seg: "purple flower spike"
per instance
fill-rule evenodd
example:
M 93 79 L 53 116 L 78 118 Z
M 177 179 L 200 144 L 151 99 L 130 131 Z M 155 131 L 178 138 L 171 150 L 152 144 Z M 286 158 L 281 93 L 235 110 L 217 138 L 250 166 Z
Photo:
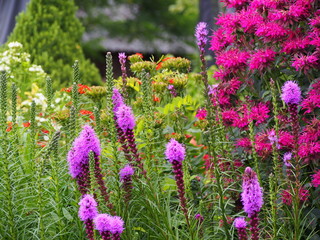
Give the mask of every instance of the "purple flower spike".
M 294 81 L 287 81 L 282 87 L 282 92 L 281 99 L 287 104 L 294 104 L 296 105 L 300 103 L 301 101 L 301 92 L 300 88 L 296 82 Z
M 100 232 L 110 231 L 111 230 L 111 226 L 113 219 L 113 217 L 107 214 L 98 214 L 94 219 L 95 229 L 99 231 Z
M 80 206 L 78 214 L 80 219 L 83 221 L 92 220 L 95 218 L 98 213 L 97 206 L 97 204 L 95 200 L 91 195 L 87 194 L 83 196 L 79 203 Z
M 241 240 L 245 240 L 249 239 L 247 237 L 246 226 L 247 228 L 247 222 L 246 222 L 244 217 L 237 217 L 234 221 L 233 225 L 237 228 L 238 234 L 238 239 Z
M 112 219 L 110 232 L 113 234 L 117 234 L 119 235 L 123 232 L 124 228 L 124 221 L 120 218 L 122 217 L 117 216 L 113 216 Z
M 123 51 L 122 53 L 118 53 L 120 54 L 118 55 L 120 64 L 125 64 L 126 60 L 126 55 Z
M 89 160 L 89 154 L 92 150 L 95 155 L 96 156 L 100 156 L 101 154 L 100 142 L 95 133 L 92 127 L 86 124 L 83 128 L 82 132 L 80 133 L 79 137 L 74 140 L 72 149 L 69 152 L 67 158 L 69 165 L 69 170 L 70 174 L 73 178 L 77 178 L 82 172 L 83 165 L 84 165 L 88 164 Z
M 134 170 L 130 165 L 126 165 L 125 167 L 121 169 L 119 173 L 120 177 L 120 180 L 123 181 L 127 178 L 125 177 L 132 176 L 134 174 Z
M 166 149 L 165 154 L 167 160 L 171 163 L 175 160 L 179 162 L 181 162 L 184 160 L 186 152 L 185 149 L 182 144 L 181 144 L 174 139 L 171 139 L 169 143 L 166 145 Z
M 283 160 L 286 167 L 291 167 L 290 161 L 292 158 L 292 153 L 290 152 L 286 152 L 283 157 Z
M 118 89 L 114 88 L 113 91 L 112 99 L 113 101 L 114 109 L 113 109 L 115 113 L 117 111 L 120 106 L 124 104 L 124 101 Z
M 117 119 L 117 123 L 120 128 L 121 128 L 123 132 L 126 132 L 128 129 L 133 130 L 133 129 L 135 126 L 135 121 L 134 116 L 132 112 L 132 109 L 124 104 L 120 106 L 119 107 L 115 113 Z
M 233 225 L 234 223 L 234 225 L 237 229 L 240 228 L 246 228 L 247 224 L 247 222 L 246 222 L 244 217 L 239 217 L 235 218 Z
M 243 205 L 244 210 L 248 215 L 249 218 L 254 215 L 254 214 L 259 212 L 263 204 L 263 197 L 262 189 L 258 181 L 256 173 L 249 167 L 247 167 L 243 176 L 243 180 L 241 197 Z
M 197 45 L 200 46 L 204 46 L 207 42 L 207 34 L 208 36 L 207 24 L 204 22 L 199 22 L 196 27 L 195 36 L 197 40 Z

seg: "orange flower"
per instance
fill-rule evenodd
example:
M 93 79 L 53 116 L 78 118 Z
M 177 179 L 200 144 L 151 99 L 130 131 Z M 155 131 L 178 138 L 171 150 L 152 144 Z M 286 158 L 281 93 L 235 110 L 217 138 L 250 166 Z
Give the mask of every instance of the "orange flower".
M 79 94 L 84 94 L 87 90 L 90 91 L 91 89 L 86 85 L 78 84 L 78 90 Z M 66 92 L 70 93 L 71 92 L 73 87 L 72 86 L 68 88 L 63 88 L 60 90 Z
M 174 79 L 170 79 L 169 82 L 170 84 L 174 84 Z
M 24 121 L 23 126 L 27 128 L 28 127 L 30 127 L 31 123 L 29 122 L 25 122 Z
M 6 130 L 8 132 L 10 132 L 12 130 L 13 124 L 12 122 L 8 122 L 8 126 Z
M 78 112 L 80 112 L 80 114 L 84 115 L 88 115 L 90 119 L 94 120 L 94 117 L 93 112 L 92 112 L 88 110 L 82 109 Z
M 144 56 L 140 53 L 135 53 L 135 55 L 137 55 L 141 57 L 142 59 L 143 57 Z
M 162 67 L 162 63 L 161 61 L 158 65 L 157 63 L 156 70 L 158 70 Z
M 153 95 L 153 101 L 156 102 L 160 102 L 160 100 L 157 96 Z

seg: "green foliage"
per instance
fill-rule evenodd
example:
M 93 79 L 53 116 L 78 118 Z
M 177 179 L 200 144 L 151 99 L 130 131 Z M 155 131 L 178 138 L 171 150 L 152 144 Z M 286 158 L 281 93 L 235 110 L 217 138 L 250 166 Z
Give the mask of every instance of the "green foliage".
M 53 80 L 53 85 L 55 88 L 68 85 L 70 84 L 72 77 L 72 65 L 75 60 L 79 60 L 80 66 L 82 70 L 82 81 L 96 84 L 100 84 L 101 80 L 97 68 L 84 57 L 80 43 L 82 35 L 84 29 L 79 20 L 75 17 L 76 9 L 73 1 L 55 0 L 46 1 L 40 0 L 31 0 L 27 7 L 26 12 L 21 13 L 17 18 L 17 23 L 12 33 L 8 39 L 9 42 L 16 41 L 22 43 L 26 51 L 30 54 L 31 62 L 42 66 L 46 72 L 50 75 Z

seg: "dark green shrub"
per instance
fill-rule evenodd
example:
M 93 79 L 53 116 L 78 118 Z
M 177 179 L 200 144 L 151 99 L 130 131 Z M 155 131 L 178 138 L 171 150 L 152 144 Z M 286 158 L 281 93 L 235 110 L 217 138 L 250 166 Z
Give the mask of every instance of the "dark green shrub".
M 81 78 L 84 83 L 99 84 L 101 81 L 98 70 L 89 60 L 85 59 L 80 43 L 82 35 L 84 29 L 80 22 L 75 15 L 76 11 L 76 7 L 73 0 L 63 1 L 65 0 L 31 0 L 27 7 L 26 11 L 20 14 L 17 18 L 17 23 L 13 31 L 8 40 L 10 42 L 17 41 L 23 44 L 24 48 L 31 56 L 32 63 L 43 66 L 44 70 L 52 77 L 54 83 L 54 87 L 70 85 L 72 81 L 72 66 L 75 60 L 79 60 L 82 75 Z

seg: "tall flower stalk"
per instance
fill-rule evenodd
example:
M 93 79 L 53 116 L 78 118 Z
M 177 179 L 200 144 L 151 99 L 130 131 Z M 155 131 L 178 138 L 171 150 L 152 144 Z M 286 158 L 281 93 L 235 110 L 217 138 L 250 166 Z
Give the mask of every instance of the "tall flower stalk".
M 204 94 L 206 101 L 206 105 L 208 125 L 208 132 L 207 143 L 208 147 L 209 155 L 213 157 L 214 163 L 214 172 L 216 180 L 216 191 L 219 197 L 219 202 L 218 204 L 221 211 L 223 222 L 224 233 L 226 238 L 230 239 L 231 237 L 229 230 L 226 213 L 226 204 L 224 200 L 224 192 L 222 180 L 222 174 L 220 169 L 218 166 L 217 152 L 217 148 L 216 139 L 217 137 L 213 128 L 215 125 L 215 119 L 213 113 L 214 111 L 210 95 L 210 88 L 208 80 L 207 67 L 205 56 L 205 46 L 208 40 L 208 35 L 207 24 L 201 21 L 196 27 L 195 35 L 200 54 L 201 66 L 201 71 L 202 81 L 204 85 Z
M 85 193 L 79 203 L 79 205 L 80 205 L 78 214 L 80 219 L 80 220 L 84 222 L 86 231 L 87 237 L 89 240 L 94 240 L 94 230 L 93 219 L 98 215 L 97 204 L 95 200 L 92 195 L 86 194 Z
M 171 139 L 167 145 L 166 144 L 166 148 L 165 155 L 167 160 L 172 164 L 173 170 L 175 177 L 178 193 L 181 207 L 187 222 L 188 227 L 190 227 L 190 223 L 189 221 L 187 203 L 185 195 L 185 189 L 183 177 L 183 169 L 182 162 L 185 158 L 186 151 L 184 147 L 178 142 L 174 139 Z
M 132 184 L 132 175 L 134 174 L 134 170 L 130 165 L 126 165 L 125 167 L 121 169 L 119 173 L 120 177 L 120 181 L 122 182 L 124 191 L 125 191 L 125 195 L 124 199 L 127 205 L 131 198 Z
M 126 101 L 129 101 L 129 98 L 127 90 L 127 80 L 126 63 L 126 54 L 122 52 L 123 53 L 119 53 L 119 55 L 118 55 L 121 68 L 122 78 L 122 93 Z
M 254 240 L 258 240 L 260 236 L 259 225 L 259 220 L 258 215 L 262 207 L 263 203 L 263 194 L 262 189 L 258 180 L 257 175 L 250 167 L 247 167 L 243 175 L 242 191 L 241 195 L 241 199 L 243 204 L 243 208 L 246 213 L 247 213 L 249 218 L 250 218 L 250 222 L 251 239 Z
M 298 109 L 298 105 L 301 101 L 301 92 L 300 88 L 296 82 L 292 81 L 287 81 L 282 87 L 281 99 L 288 105 L 288 109 L 290 114 L 290 119 L 294 140 L 294 145 L 292 153 L 293 159 L 286 158 L 288 163 L 292 159 L 291 165 L 288 164 L 287 168 L 292 168 L 292 173 L 288 176 L 291 181 L 288 183 L 292 185 L 288 187 L 292 190 L 292 197 L 294 225 L 294 240 L 300 239 L 300 234 L 301 230 L 300 225 L 300 194 L 301 184 L 300 179 L 301 163 L 298 155 L 298 151 L 299 147 L 298 144 L 299 132 Z

